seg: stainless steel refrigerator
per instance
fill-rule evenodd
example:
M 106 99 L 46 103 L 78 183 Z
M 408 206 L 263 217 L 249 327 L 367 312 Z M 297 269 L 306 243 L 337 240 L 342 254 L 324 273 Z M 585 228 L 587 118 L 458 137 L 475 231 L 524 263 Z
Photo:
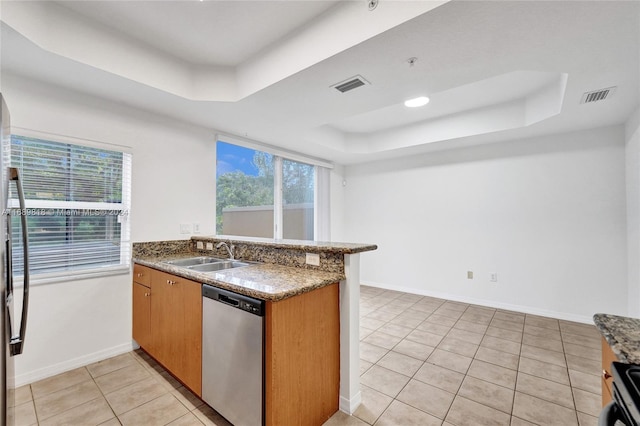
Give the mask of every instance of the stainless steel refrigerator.
M 2 254 L 2 262 L 0 262 L 0 290 L 2 297 L 0 304 L 0 327 L 4 344 L 4 350 L 0 352 L 0 394 L 1 413 L 0 426 L 14 425 L 14 393 L 15 389 L 14 370 L 14 361 L 13 357 L 22 353 L 27 321 L 29 291 L 29 270 L 26 215 L 27 213 L 19 170 L 8 166 L 9 145 L 11 133 L 9 112 L 3 97 L 0 92 L 1 113 L 0 118 L 0 187 L 4 222 L 0 226 L 0 241 L 4 242 L 0 247 Z M 17 246 L 22 253 L 24 269 L 22 291 L 23 291 L 22 306 L 19 317 L 16 318 L 14 308 L 14 290 L 13 251 Z M 10 193 L 16 195 L 19 200 L 19 210 L 13 209 L 9 210 L 8 199 Z M 19 233 L 14 237 L 12 233 L 13 223 L 16 219 L 19 223 Z

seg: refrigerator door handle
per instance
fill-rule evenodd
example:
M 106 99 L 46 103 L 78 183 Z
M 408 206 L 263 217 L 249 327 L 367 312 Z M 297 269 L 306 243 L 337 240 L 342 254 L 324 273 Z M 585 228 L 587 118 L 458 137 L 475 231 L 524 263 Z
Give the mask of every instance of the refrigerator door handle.
M 29 295 L 29 278 L 28 239 L 27 228 L 25 199 L 22 182 L 18 168 L 9 167 L 9 179 L 16 182 L 17 191 L 21 210 L 20 215 L 22 231 L 24 268 L 23 289 L 23 295 L 21 319 L 20 327 L 18 336 L 11 336 L 10 343 L 10 352 L 12 356 L 18 355 L 22 353 L 26 330 Z M 10 282 L 13 288 L 13 274 L 11 273 Z

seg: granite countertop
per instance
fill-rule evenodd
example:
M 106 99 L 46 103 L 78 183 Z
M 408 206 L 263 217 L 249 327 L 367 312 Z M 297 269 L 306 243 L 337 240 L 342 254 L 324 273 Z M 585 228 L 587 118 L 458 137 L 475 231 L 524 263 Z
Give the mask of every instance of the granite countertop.
M 627 363 L 640 364 L 640 319 L 599 313 L 593 316 L 594 323 L 620 361 Z
M 256 246 L 264 246 L 272 248 L 277 248 L 298 249 L 313 252 L 319 251 L 346 254 L 352 254 L 376 250 L 378 245 L 372 244 L 350 243 L 297 240 L 277 239 L 265 238 L 216 235 L 218 236 L 202 236 L 192 237 L 192 240 L 207 241 L 225 241 L 233 243 L 247 243 Z
M 258 263 L 243 267 L 224 270 L 208 273 L 199 272 L 164 263 L 163 261 L 173 259 L 197 256 L 202 254 L 190 252 L 168 254 L 160 256 L 140 256 L 132 258 L 135 263 L 146 266 L 198 282 L 208 284 L 244 295 L 264 300 L 277 301 L 311 291 L 345 279 L 344 273 L 331 272 L 298 268 L 264 263 Z

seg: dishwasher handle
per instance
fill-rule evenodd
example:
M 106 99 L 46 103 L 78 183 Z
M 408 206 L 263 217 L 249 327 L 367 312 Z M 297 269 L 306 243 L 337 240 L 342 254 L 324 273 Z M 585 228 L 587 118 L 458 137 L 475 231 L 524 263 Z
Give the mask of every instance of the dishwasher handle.
M 224 294 L 219 294 L 218 296 L 218 300 L 224 303 L 234 306 L 239 306 L 239 302 L 238 300 Z
M 265 302 L 262 300 L 243 295 L 215 287 L 207 284 L 202 284 L 202 292 L 203 298 L 222 303 L 231 307 L 236 308 L 251 314 L 259 316 L 264 316 L 265 308 Z

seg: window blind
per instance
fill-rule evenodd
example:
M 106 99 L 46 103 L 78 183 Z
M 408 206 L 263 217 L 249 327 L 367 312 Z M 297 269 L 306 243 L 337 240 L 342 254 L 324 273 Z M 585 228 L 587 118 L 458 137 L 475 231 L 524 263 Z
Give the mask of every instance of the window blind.
M 20 169 L 26 202 L 26 210 L 20 211 L 15 187 L 11 186 L 8 203 L 14 247 L 14 269 L 19 275 L 23 270 L 22 250 L 18 246 L 21 240 L 20 215 L 26 215 L 27 223 L 31 274 L 35 277 L 39 274 L 68 274 L 92 272 L 116 266 L 130 266 L 130 238 L 129 223 L 131 168 L 131 154 L 121 152 L 13 135 L 10 146 L 10 165 Z

